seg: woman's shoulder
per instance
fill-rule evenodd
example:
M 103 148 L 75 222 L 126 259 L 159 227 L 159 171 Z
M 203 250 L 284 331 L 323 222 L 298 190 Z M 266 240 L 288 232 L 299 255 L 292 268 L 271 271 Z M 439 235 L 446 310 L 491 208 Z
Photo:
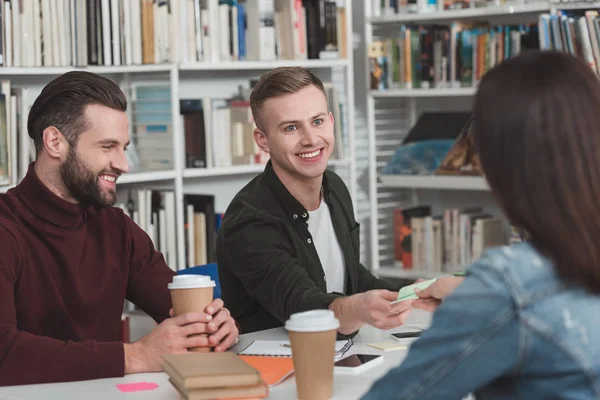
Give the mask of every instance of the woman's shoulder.
M 523 301 L 525 297 L 534 297 L 541 292 L 549 292 L 560 288 L 564 286 L 556 274 L 552 261 L 536 249 L 531 243 L 521 242 L 510 245 L 491 248 L 485 251 L 481 258 L 467 269 L 467 276 L 477 276 L 481 278 L 494 277 L 498 288 L 508 290 L 513 298 Z

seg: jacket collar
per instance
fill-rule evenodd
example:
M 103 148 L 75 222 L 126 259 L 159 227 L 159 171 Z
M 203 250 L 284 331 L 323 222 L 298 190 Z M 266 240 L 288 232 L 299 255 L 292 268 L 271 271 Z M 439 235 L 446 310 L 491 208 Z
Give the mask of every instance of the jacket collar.
M 267 184 L 268 184 L 275 194 L 277 198 L 282 204 L 286 214 L 289 218 L 295 221 L 301 221 L 306 222 L 308 219 L 308 212 L 305 208 L 288 190 L 278 177 L 273 168 L 271 160 L 269 160 L 264 171 Z M 329 204 L 329 186 L 326 172 L 323 176 L 323 200 Z
M 57 226 L 70 229 L 76 228 L 81 224 L 85 210 L 84 206 L 66 201 L 56 195 L 42 183 L 36 174 L 34 168 L 35 163 L 33 161 L 29 166 L 27 174 L 21 182 L 15 187 L 14 192 L 26 205 L 39 220 L 43 220 Z

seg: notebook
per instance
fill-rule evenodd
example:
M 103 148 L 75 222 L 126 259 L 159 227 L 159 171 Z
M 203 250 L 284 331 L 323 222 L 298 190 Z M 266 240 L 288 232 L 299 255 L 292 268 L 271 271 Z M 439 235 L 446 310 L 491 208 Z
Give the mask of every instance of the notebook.
M 292 357 L 291 345 L 289 341 L 276 341 L 256 340 L 238 354 L 239 355 L 277 357 Z M 343 340 L 339 341 L 336 341 L 335 347 L 336 355 L 342 350 L 342 348 L 348 344 L 348 340 Z
M 403 350 L 407 349 L 407 345 L 403 344 L 393 341 L 383 341 L 381 342 L 371 343 L 366 345 L 376 349 L 381 350 L 385 352 L 390 351 L 396 351 Z
M 293 359 L 289 358 L 261 356 L 240 356 L 240 358 L 260 372 L 263 383 L 264 382 L 270 387 L 276 386 L 292 374 L 294 371 Z

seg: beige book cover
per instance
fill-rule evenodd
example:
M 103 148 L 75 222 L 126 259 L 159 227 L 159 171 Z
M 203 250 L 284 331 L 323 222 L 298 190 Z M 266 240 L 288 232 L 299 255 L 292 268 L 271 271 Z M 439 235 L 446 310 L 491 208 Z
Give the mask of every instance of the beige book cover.
M 239 386 L 250 386 L 258 384 L 261 380 L 260 373 L 235 354 L 230 352 L 222 353 L 198 353 L 170 354 L 163 357 L 164 362 L 163 369 L 169 376 L 174 381 L 181 387 L 188 389 L 213 388 Z

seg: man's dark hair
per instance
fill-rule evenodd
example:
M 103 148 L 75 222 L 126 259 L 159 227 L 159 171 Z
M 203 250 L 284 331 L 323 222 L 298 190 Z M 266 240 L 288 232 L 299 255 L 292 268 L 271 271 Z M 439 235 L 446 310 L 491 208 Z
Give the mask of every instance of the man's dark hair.
M 600 80 L 583 60 L 565 53 L 545 51 L 529 51 L 502 63 L 491 70 L 483 78 L 474 101 L 473 136 L 484 172 L 494 195 L 512 223 L 526 231 L 535 247 L 554 261 L 557 273 L 564 281 L 586 288 L 594 293 L 600 293 L 600 169 Z
M 76 147 L 79 134 L 86 130 L 88 121 L 85 116 L 85 108 L 90 105 L 100 105 L 121 111 L 127 111 L 127 101 L 123 92 L 116 83 L 105 77 L 93 73 L 81 71 L 74 71 L 63 74 L 46 85 L 35 101 L 29 113 L 27 129 L 29 136 L 33 139 L 38 156 L 43 148 L 43 132 L 47 127 L 54 126 L 63 134 L 71 146 Z

